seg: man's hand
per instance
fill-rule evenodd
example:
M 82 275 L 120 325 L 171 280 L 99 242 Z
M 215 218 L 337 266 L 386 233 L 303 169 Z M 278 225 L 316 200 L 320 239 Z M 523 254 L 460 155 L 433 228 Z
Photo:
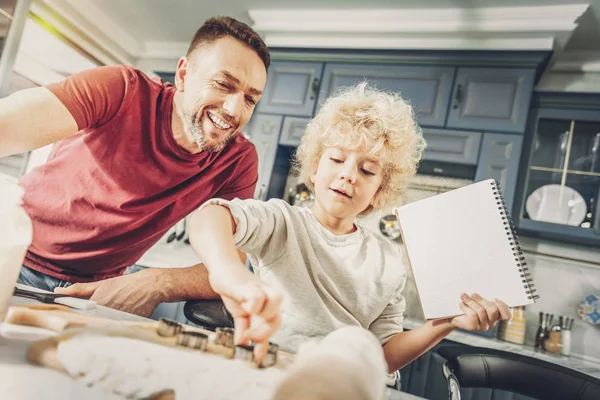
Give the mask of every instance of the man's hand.
M 483 298 L 476 293 L 471 296 L 462 293 L 460 307 L 464 313 L 464 315 L 457 316 L 450 319 L 450 322 L 453 327 L 463 329 L 469 331 L 486 331 L 496 325 L 499 320 L 509 320 L 512 316 L 510 309 L 504 302 L 497 300 L 491 301 Z
M 151 269 L 147 269 L 131 274 L 90 283 L 77 283 L 65 288 L 56 288 L 55 293 L 65 294 L 73 297 L 88 298 L 95 301 L 100 305 L 146 317 L 150 317 L 154 310 L 163 300 L 163 294 L 160 288 L 158 276 L 159 270 Z
M 282 299 L 281 294 L 276 290 L 244 268 L 240 268 L 235 277 L 228 274 L 220 277 L 217 273 L 210 275 L 210 281 L 213 288 L 221 297 L 225 305 L 234 319 L 235 335 L 234 340 L 236 344 L 246 344 L 251 340 L 254 344 L 254 354 L 257 360 L 263 360 L 268 350 L 269 337 L 281 326 L 280 306 Z

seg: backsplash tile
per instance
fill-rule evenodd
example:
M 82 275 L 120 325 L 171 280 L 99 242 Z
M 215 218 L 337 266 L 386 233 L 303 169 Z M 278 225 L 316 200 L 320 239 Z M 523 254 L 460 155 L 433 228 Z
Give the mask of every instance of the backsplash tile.
M 572 330 L 572 342 L 571 355 L 579 357 L 600 360 L 600 326 L 594 326 L 585 322 L 578 318 L 577 313 L 579 302 L 589 295 L 600 293 L 600 265 L 585 262 L 581 262 L 543 255 L 539 255 L 525 252 L 525 256 L 536 287 L 540 296 L 534 305 L 526 306 L 527 322 L 526 343 L 532 345 L 538 325 L 540 311 L 554 314 L 554 324 L 557 320 L 559 315 L 575 318 Z

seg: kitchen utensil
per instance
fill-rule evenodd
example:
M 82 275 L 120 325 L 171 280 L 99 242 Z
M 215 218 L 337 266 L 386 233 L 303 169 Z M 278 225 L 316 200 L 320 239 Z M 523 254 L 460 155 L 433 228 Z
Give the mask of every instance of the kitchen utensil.
M 562 334 L 563 316 L 558 316 L 558 323 L 551 327 L 547 340 L 545 340 L 544 345 L 545 350 L 554 353 L 558 353 L 562 352 Z
M 388 215 L 386 215 L 380 219 L 379 228 L 382 234 L 387 237 L 394 240 L 400 237 L 401 234 L 399 225 L 396 217 L 393 213 Z
M 288 202 L 293 206 L 304 207 L 311 207 L 314 202 L 314 195 L 310 189 L 304 183 L 300 183 L 294 187 L 289 190 Z
M 21 297 L 32 298 L 45 303 L 51 303 L 62 304 L 74 308 L 84 310 L 90 310 L 96 308 L 96 302 L 92 300 L 76 298 L 61 294 L 53 293 L 44 293 L 28 289 L 22 285 L 19 285 L 15 287 L 13 295 Z
M 579 226 L 584 219 L 587 212 L 587 206 L 585 201 L 581 195 L 575 190 L 567 186 L 563 186 L 556 184 L 545 185 L 537 189 L 527 198 L 526 207 L 530 219 L 539 221 L 576 226 Z
M 573 319 L 565 316 L 562 322 L 561 327 L 562 328 L 561 335 L 561 354 L 566 356 L 570 355 L 571 347 L 571 330 Z
M 543 312 L 539 312 L 539 324 L 538 329 L 536 333 L 535 340 L 535 348 L 543 348 L 543 344 L 546 337 L 545 338 L 546 330 L 546 320 L 545 316 Z

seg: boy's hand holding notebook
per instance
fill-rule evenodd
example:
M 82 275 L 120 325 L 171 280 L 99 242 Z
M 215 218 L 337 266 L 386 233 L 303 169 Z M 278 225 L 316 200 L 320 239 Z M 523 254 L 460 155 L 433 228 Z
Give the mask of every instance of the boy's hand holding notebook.
M 461 293 L 476 293 L 486 299 L 500 299 L 511 307 L 532 304 L 537 296 L 511 221 L 497 183 L 492 179 L 483 181 L 399 207 L 395 210 L 400 226 L 417 290 L 426 319 L 437 319 L 463 314 L 459 304 Z

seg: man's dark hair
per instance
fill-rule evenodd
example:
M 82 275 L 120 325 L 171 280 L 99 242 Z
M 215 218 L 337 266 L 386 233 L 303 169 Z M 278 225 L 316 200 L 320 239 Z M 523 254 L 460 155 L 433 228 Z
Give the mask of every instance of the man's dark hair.
M 246 24 L 230 17 L 218 16 L 207 19 L 204 23 L 196 32 L 189 47 L 187 54 L 189 58 L 195 49 L 204 44 L 211 43 L 222 37 L 229 36 L 239 41 L 255 51 L 264 63 L 266 69 L 268 69 L 270 62 L 270 56 L 268 48 L 260 36 L 250 27 Z

